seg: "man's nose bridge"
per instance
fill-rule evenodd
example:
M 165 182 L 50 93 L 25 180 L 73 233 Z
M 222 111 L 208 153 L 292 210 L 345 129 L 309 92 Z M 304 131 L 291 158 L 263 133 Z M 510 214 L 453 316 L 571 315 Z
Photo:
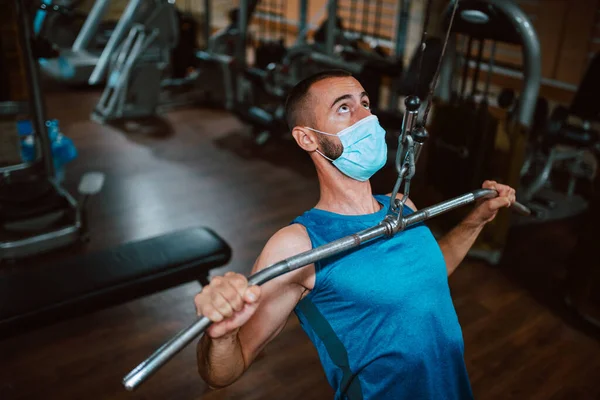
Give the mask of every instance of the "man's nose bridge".
M 355 123 L 356 123 L 365 118 L 371 115 L 372 115 L 370 111 L 364 107 L 360 106 L 358 110 L 355 115 L 356 119 L 352 122 Z

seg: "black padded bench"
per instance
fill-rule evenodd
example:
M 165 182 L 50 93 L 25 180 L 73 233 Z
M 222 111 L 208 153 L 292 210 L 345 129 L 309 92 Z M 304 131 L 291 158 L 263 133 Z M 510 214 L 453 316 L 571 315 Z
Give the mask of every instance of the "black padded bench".
M 228 263 L 231 256 L 231 250 L 228 244 L 214 232 L 205 228 L 191 228 L 135 242 L 131 242 L 109 250 L 85 254 L 47 265 L 0 270 L 0 337 L 10 336 L 21 331 L 122 303 L 192 281 L 206 282 L 210 270 Z

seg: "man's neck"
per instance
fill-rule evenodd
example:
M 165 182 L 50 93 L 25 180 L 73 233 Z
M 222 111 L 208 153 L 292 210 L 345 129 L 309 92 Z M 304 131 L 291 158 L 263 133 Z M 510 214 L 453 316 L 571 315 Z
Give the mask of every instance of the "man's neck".
M 320 185 L 320 198 L 316 208 L 344 215 L 360 215 L 371 214 L 380 211 L 381 205 L 374 199 L 370 182 L 369 181 L 361 182 L 352 179 L 340 173 L 339 176 L 334 176 L 318 173 Z

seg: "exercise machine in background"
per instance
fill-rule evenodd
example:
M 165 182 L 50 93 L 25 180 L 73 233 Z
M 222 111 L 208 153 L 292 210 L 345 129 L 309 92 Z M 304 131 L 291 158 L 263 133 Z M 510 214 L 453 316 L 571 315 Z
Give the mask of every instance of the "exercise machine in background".
M 131 0 L 123 15 L 135 14 L 135 22 L 122 42 L 101 58 L 90 79 L 90 83 L 95 83 L 94 79 L 108 71 L 107 84 L 101 97 L 92 114 L 92 119 L 101 123 L 123 120 L 156 117 L 161 111 L 175 107 L 206 105 L 233 109 L 235 102 L 236 80 L 234 55 L 239 34 L 238 26 L 240 17 L 239 9 L 230 11 L 230 25 L 212 35 L 211 14 L 211 1 L 204 0 L 204 49 L 200 50 L 191 41 L 195 42 L 194 22 L 182 23 L 185 16 L 169 0 Z M 174 63 L 182 58 L 190 61 L 180 67 Z M 255 0 L 246 11 L 251 14 L 256 4 Z M 184 39 L 187 45 L 181 45 Z
M 528 138 L 533 125 L 541 78 L 541 61 L 539 40 L 528 17 L 513 1 L 499 0 L 464 0 L 459 3 L 456 19 L 452 31 L 437 90 L 438 101 L 431 123 L 430 133 L 432 138 L 427 171 L 427 185 L 441 198 L 451 197 L 460 193 L 466 188 L 480 186 L 484 179 L 495 179 L 518 189 L 519 194 L 524 191 L 521 185 L 521 168 L 526 158 Z M 508 43 L 521 47 L 523 63 L 523 85 L 518 103 L 506 119 L 501 120 L 491 114 L 488 102 L 491 74 L 494 67 L 496 43 Z M 511 223 L 510 213 L 500 213 L 497 218 L 485 228 L 469 255 L 497 264 L 500 260 Z M 444 231 L 459 221 L 465 215 L 455 212 L 437 221 Z M 480 83 L 483 69 L 487 69 L 487 77 Z M 448 9 L 445 24 L 449 21 L 452 4 Z M 460 48 L 459 34 L 462 39 L 462 52 Z M 489 46 L 486 52 L 486 42 Z
M 578 183 L 585 183 L 589 186 L 594 182 L 598 163 L 597 153 L 600 136 L 599 132 L 593 128 L 593 124 L 600 122 L 600 106 L 595 98 L 600 88 L 600 54 L 596 54 L 592 59 L 569 107 L 559 105 L 549 114 L 547 103 L 543 98 L 538 99 L 536 114 L 537 128 L 530 137 L 527 155 L 521 171 L 522 180 L 521 184 L 522 190 L 521 199 L 527 203 L 533 211 L 535 218 L 519 219 L 519 223 L 537 223 L 569 218 L 582 214 L 589 208 L 589 202 L 585 195 L 577 192 Z M 515 96 L 511 96 L 515 103 L 519 101 Z
M 322 61 L 321 69 L 331 67 L 333 59 L 337 59 L 339 67 L 354 72 L 370 95 L 371 105 L 384 124 L 390 119 L 390 125 L 397 125 L 402 121 L 402 115 L 397 113 L 401 106 L 401 99 L 410 94 L 426 97 L 441 50 L 441 38 L 425 38 L 425 50 L 423 55 L 418 47 L 410 59 L 406 57 L 407 36 L 410 25 L 411 2 L 406 0 L 379 0 L 375 1 L 357 0 L 339 0 L 327 2 L 327 12 L 328 16 L 314 36 L 314 43 L 310 44 L 303 42 L 291 48 L 288 57 L 292 74 L 296 74 L 296 68 L 302 76 L 307 76 L 315 71 L 304 72 L 303 64 L 315 64 L 319 66 Z M 296 64 L 290 62 L 297 57 L 300 62 Z M 387 96 L 383 89 L 387 85 Z
M 371 107 L 388 133 L 388 142 L 392 150 L 396 148 L 402 121 L 399 99 L 413 92 L 425 97 L 434 74 L 436 64 L 441 51 L 441 41 L 437 38 L 428 39 L 422 63 L 420 49 L 416 51 L 407 68 L 404 67 L 406 40 L 410 10 L 408 1 L 381 0 L 368 2 L 355 0 L 346 1 L 328 0 L 317 15 L 320 19 L 325 12 L 326 18 L 315 34 L 312 42 L 308 40 L 307 1 L 299 1 L 298 35 L 294 43 L 288 47 L 284 2 L 261 2 L 258 10 L 264 9 L 259 20 L 254 23 L 257 28 L 255 33 L 254 64 L 247 59 L 245 50 L 238 50 L 238 65 L 244 65 L 238 81 L 238 104 L 235 113 L 243 120 L 251 124 L 256 142 L 262 144 L 271 138 L 286 137 L 288 130 L 285 122 L 283 105 L 288 90 L 302 79 L 320 71 L 331 69 L 343 69 L 352 73 L 363 85 L 370 95 Z M 239 26 L 247 29 L 240 37 L 240 49 L 246 49 L 244 37 L 250 35 L 247 23 Z M 388 92 L 386 97 L 384 87 L 388 85 Z
M 287 53 L 286 41 L 287 37 L 287 21 L 285 17 L 286 5 L 284 0 L 267 1 L 259 2 L 255 0 L 240 0 L 240 12 L 248 17 L 238 20 L 239 34 L 236 44 L 236 67 L 237 79 L 235 104 L 232 110 L 239 119 L 252 126 L 252 134 L 257 144 L 264 144 L 274 133 L 278 134 L 287 131 L 284 106 L 287 93 L 294 83 L 286 72 L 281 67 L 283 59 Z M 307 0 L 301 0 L 299 4 L 300 27 L 305 26 L 306 22 Z M 257 28 L 255 32 L 250 32 L 252 17 Z M 253 13 L 244 12 L 254 7 Z
M 120 245 L 114 248 L 78 255 L 58 258 L 52 262 L 47 262 L 44 257 L 22 260 L 21 258 L 74 244 L 86 238 L 85 207 L 87 197 L 101 189 L 101 175 L 86 175 L 80 184 L 81 199 L 77 202 L 54 178 L 53 165 L 44 123 L 45 119 L 43 99 L 39 89 L 38 67 L 32 53 L 29 19 L 23 4 L 25 0 L 16 0 L 4 8 L 2 17 L 14 25 L 14 35 L 4 23 L 2 30 L 8 38 L 19 37 L 20 42 L 8 50 L 22 49 L 31 97 L 27 103 L 0 103 L 2 128 L 6 128 L 9 114 L 33 118 L 39 156 L 34 162 L 15 165 L 2 164 L 0 186 L 0 260 L 13 259 L 11 266 L 0 265 L 0 337 L 12 336 L 72 317 L 84 315 L 97 310 L 129 301 L 189 282 L 207 284 L 210 269 L 225 265 L 232 255 L 229 245 L 212 230 L 201 227 L 194 227 Z M 25 96 L 15 95 L 19 100 Z
M 331 56 L 337 56 L 347 61 L 361 63 L 361 73 L 357 76 L 370 95 L 371 104 L 375 110 L 399 110 L 399 90 L 405 69 L 404 63 L 410 12 L 410 1 L 402 0 L 379 0 L 375 1 L 361 0 L 331 1 L 328 6 L 328 18 L 315 35 L 315 42 L 322 51 Z M 390 90 L 387 108 L 382 106 L 382 85 L 384 78 L 390 80 Z M 414 87 L 402 94 L 407 95 Z
M 124 12 L 124 16 L 136 14 L 136 22 L 132 25 L 121 43 L 111 48 L 112 51 L 100 59 L 90 78 L 90 83 L 94 83 L 109 70 L 108 77 L 104 91 L 92 114 L 92 119 L 101 122 L 123 118 L 136 118 L 154 115 L 159 99 L 162 79 L 171 62 L 171 53 L 178 42 L 178 18 L 174 4 L 164 0 L 131 0 Z
M 514 1 L 484 0 L 465 0 L 460 2 L 458 18 L 454 27 L 438 90 L 439 99 L 430 131 L 433 138 L 427 174 L 430 188 L 443 197 L 451 196 L 490 178 L 504 182 L 516 188 L 518 199 L 533 211 L 530 216 L 511 216 L 503 212 L 483 231 L 471 254 L 494 264 L 499 262 L 510 227 L 551 222 L 576 217 L 582 214 L 589 208 L 585 190 L 578 191 L 579 183 L 587 183 L 589 187 L 594 180 L 598 163 L 596 150 L 599 134 L 593 128 L 593 122 L 597 122 L 600 109 L 594 95 L 600 87 L 600 59 L 597 55 L 592 60 L 571 105 L 567 107 L 558 106 L 550 113 L 548 101 L 538 95 L 541 79 L 541 58 L 539 41 L 530 21 Z M 518 94 L 510 89 L 502 89 L 497 98 L 497 105 L 505 110 L 504 115 L 492 114 L 489 106 L 491 75 L 497 67 L 495 58 L 497 43 L 506 43 L 521 47 L 523 62 L 522 78 L 523 86 Z M 456 214 L 437 221 L 444 223 L 443 229 L 447 229 L 463 216 Z M 453 168 L 440 167 L 449 165 Z
M 290 48 L 284 63 L 290 69 L 290 73 L 296 81 L 322 70 L 332 68 L 341 68 L 353 73 L 361 82 L 370 95 L 371 104 L 375 110 L 391 109 L 398 110 L 399 106 L 398 86 L 404 71 L 404 56 L 409 19 L 409 2 L 405 1 L 385 0 L 369 1 L 349 0 L 345 1 L 331 0 L 326 3 L 327 17 L 316 32 L 312 43 L 302 40 Z M 382 107 L 382 82 L 387 79 L 390 83 L 390 95 L 386 107 Z
M 240 21 L 240 34 L 237 54 L 238 68 L 237 104 L 235 110 L 237 116 L 252 126 L 254 138 L 259 145 L 272 138 L 286 137 L 289 130 L 286 125 L 284 105 L 287 92 L 300 80 L 322 70 L 338 68 L 351 72 L 363 83 L 373 98 L 373 104 L 377 107 L 383 69 L 395 75 L 402 73 L 402 61 L 389 57 L 377 46 L 370 48 L 360 48 L 359 43 L 366 43 L 366 33 L 358 35 L 358 31 L 347 30 L 343 33 L 356 36 L 352 41 L 345 38 L 341 31 L 328 31 L 323 29 L 335 18 L 339 22 L 340 18 L 337 14 L 338 1 L 328 0 L 315 17 L 319 19 L 326 15 L 325 21 L 315 35 L 315 41 L 309 42 L 308 35 L 310 28 L 307 18 L 308 2 L 303 0 L 298 3 L 298 33 L 294 42 L 290 44 L 289 23 L 286 18 L 286 2 L 278 0 L 260 2 L 254 17 L 254 21 Z M 392 25 L 382 23 L 392 15 L 392 21 L 396 16 L 394 6 L 383 0 L 365 8 L 360 27 L 371 26 L 379 32 Z M 344 42 L 346 46 L 331 52 L 320 40 L 324 38 L 328 40 L 335 37 L 336 42 Z M 247 7 L 247 1 L 241 1 L 240 7 Z M 396 120 L 399 129 L 402 116 Z M 247 43 L 251 43 L 249 58 Z M 358 7 L 355 0 L 350 7 Z M 403 22 L 398 21 L 398 25 L 405 26 Z
M 77 14 L 77 7 L 82 1 L 68 1 L 38 0 L 34 1 L 37 6 L 33 23 L 33 31 L 38 43 L 43 41 L 47 44 L 46 49 L 51 50 L 39 57 L 39 63 L 44 74 L 60 82 L 74 84 L 86 84 L 91 74 L 112 37 L 114 30 L 122 29 L 128 22 L 124 19 L 118 23 L 110 22 L 104 22 L 103 18 L 111 2 L 110 0 L 96 0 L 89 14 L 85 18 L 83 24 L 80 24 L 81 15 Z
M 36 156 L 32 161 L 8 164 L 4 163 L 0 168 L 0 213 L 1 217 L 0 236 L 0 260 L 13 260 L 38 254 L 87 240 L 88 232 L 85 215 L 86 199 L 100 191 L 104 178 L 102 174 L 91 173 L 84 176 L 79 186 L 80 199 L 76 200 L 56 179 L 55 170 L 48 129 L 43 96 L 40 89 L 40 81 L 37 63 L 32 50 L 32 37 L 30 21 L 22 2 L 18 1 L 17 14 L 13 20 L 15 32 L 16 46 L 19 50 L 26 73 L 26 84 L 29 90 L 29 101 L 6 102 L 0 103 L 0 114 L 5 118 L 14 122 L 16 135 L 17 121 L 22 118 L 32 119 Z

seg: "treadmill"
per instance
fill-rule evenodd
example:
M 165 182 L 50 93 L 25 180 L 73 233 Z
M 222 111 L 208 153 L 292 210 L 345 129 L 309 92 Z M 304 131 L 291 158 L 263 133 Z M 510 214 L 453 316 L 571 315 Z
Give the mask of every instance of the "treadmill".
M 97 0 L 91 10 L 73 43 L 70 47 L 59 47 L 57 56 L 40 58 L 38 59 L 42 72 L 46 75 L 58 81 L 73 84 L 86 84 L 100 56 L 104 49 L 94 48 L 93 44 L 105 14 L 110 4 L 110 0 Z M 42 0 L 33 20 L 34 36 L 45 36 L 46 26 L 50 18 L 49 13 L 57 13 L 68 14 L 73 12 L 70 6 L 55 0 Z
M 143 20 L 143 16 L 148 13 L 148 4 L 142 0 L 130 0 L 127 5 L 109 37 L 105 46 L 101 49 L 95 48 L 94 43 L 103 22 L 103 18 L 111 4 L 111 0 L 96 0 L 76 38 L 70 48 L 60 48 L 58 56 L 38 59 L 43 74 L 61 82 L 78 85 L 95 85 L 102 84 L 106 77 L 106 70 L 107 66 L 134 24 Z M 50 12 L 71 12 L 68 7 L 60 6 L 56 0 L 42 0 L 39 9 L 36 13 L 34 25 L 34 35 L 43 37 L 44 25 Z

